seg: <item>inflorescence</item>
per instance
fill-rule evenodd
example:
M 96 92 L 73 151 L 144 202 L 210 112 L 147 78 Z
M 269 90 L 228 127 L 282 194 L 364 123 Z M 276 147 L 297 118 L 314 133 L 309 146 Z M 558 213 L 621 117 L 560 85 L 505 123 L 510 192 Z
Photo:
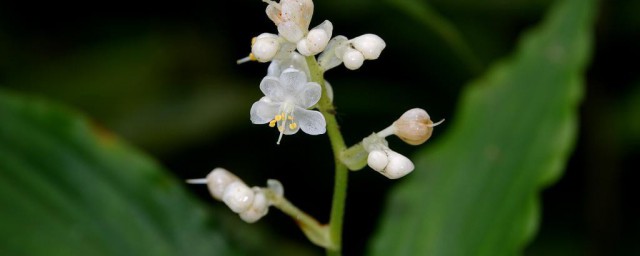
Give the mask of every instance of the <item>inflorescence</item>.
M 333 36 L 333 25 L 328 19 L 309 30 L 314 7 L 312 0 L 283 0 L 277 1 L 262 0 L 267 3 L 266 12 L 268 17 L 277 27 L 278 34 L 263 33 L 252 39 L 250 55 L 237 61 L 239 63 L 254 61 L 263 63 L 270 62 L 267 73 L 260 83 L 259 87 L 264 96 L 253 104 L 250 111 L 250 121 L 255 124 L 266 124 L 277 129 L 279 133 L 277 144 L 281 142 L 283 135 L 295 134 L 300 130 L 311 135 L 324 134 L 327 130 L 327 123 L 318 105 L 322 97 L 327 97 L 329 103 L 333 101 L 333 90 L 327 81 L 314 81 L 308 62 L 311 57 L 321 73 L 343 64 L 347 69 L 354 70 L 360 68 L 366 60 L 376 60 L 387 44 L 376 34 L 366 34 L 350 39 L 341 35 Z M 396 179 L 404 176 L 413 171 L 414 165 L 410 159 L 390 149 L 386 137 L 394 135 L 410 145 L 420 145 L 429 139 L 435 126 L 442 122 L 433 123 L 425 110 L 417 107 L 406 112 L 388 127 L 377 133 L 373 133 L 355 145 L 340 152 L 340 161 L 350 170 L 359 170 L 367 166 L 390 179 Z M 250 187 L 232 173 L 222 168 L 215 168 L 206 178 L 186 180 L 190 184 L 206 184 L 212 196 L 216 199 L 222 201 L 246 222 L 253 223 L 267 214 L 269 206 L 275 206 L 295 218 L 306 215 L 290 205 L 284 198 L 284 189 L 278 180 L 269 180 L 267 187 Z M 314 221 L 308 221 L 306 225 L 311 226 L 316 225 Z

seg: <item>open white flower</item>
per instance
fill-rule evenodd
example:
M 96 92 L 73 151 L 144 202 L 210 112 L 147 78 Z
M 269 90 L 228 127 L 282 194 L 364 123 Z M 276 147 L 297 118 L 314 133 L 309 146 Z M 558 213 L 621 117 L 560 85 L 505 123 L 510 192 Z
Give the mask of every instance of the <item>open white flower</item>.
M 271 76 L 267 76 L 261 81 L 260 86 L 261 91 L 266 95 L 253 104 L 250 111 L 250 119 L 255 124 L 263 124 L 268 123 L 270 127 L 277 127 L 280 133 L 277 143 L 279 144 L 283 134 L 289 135 L 294 134 L 300 129 L 307 134 L 314 135 L 322 134 L 326 132 L 326 122 L 322 114 L 318 111 L 310 110 L 319 100 L 321 96 L 321 86 L 314 82 L 308 82 L 306 73 L 294 68 L 287 68 L 281 73 L 279 77 Z

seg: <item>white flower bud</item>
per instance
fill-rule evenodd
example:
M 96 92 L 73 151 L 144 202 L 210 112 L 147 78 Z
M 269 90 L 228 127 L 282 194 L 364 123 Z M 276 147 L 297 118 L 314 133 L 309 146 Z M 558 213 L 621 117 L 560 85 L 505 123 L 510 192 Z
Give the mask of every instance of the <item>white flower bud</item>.
M 248 223 L 253 223 L 257 221 L 268 213 L 268 209 L 270 205 L 270 203 L 266 196 L 260 189 L 261 188 L 254 187 L 253 191 L 255 192 L 255 196 L 251 205 L 248 209 L 244 211 L 239 213 L 241 219 Z
M 254 57 L 260 62 L 268 62 L 272 60 L 276 55 L 280 47 L 280 43 L 278 42 L 278 38 L 275 34 L 263 33 L 257 37 L 252 45 L 252 49 L 251 50 Z
M 223 195 L 222 200 L 233 212 L 240 213 L 246 211 L 252 205 L 254 198 L 254 191 L 241 181 L 236 181 L 229 184 L 225 189 Z
M 314 55 L 312 51 L 309 48 L 309 42 L 305 39 L 298 41 L 297 45 L 297 49 L 299 53 L 305 56 L 310 56 Z
M 278 180 L 274 179 L 268 179 L 267 182 L 267 187 L 276 195 L 281 197 L 284 196 L 284 188 L 282 184 Z
M 351 40 L 351 42 L 354 48 L 362 53 L 365 59 L 369 60 L 373 60 L 378 58 L 382 51 L 386 46 L 385 42 L 378 36 L 374 34 L 365 34 L 355 38 Z
M 352 48 L 347 48 L 344 53 L 342 57 L 343 62 L 345 66 L 346 67 L 351 70 L 355 70 L 361 67 L 364 61 L 364 57 L 362 53 Z
M 383 148 L 370 151 L 367 159 L 367 163 L 369 167 L 385 176 L 390 179 L 396 179 L 400 178 L 413 171 L 414 166 L 411 160 L 404 156 L 392 150 L 385 146 Z
M 397 179 L 402 177 L 406 175 L 414 170 L 414 165 L 411 160 L 404 156 L 400 154 L 389 149 L 384 152 L 387 154 L 389 162 L 388 163 L 384 170 L 379 173 L 383 174 L 383 175 L 390 179 Z
M 304 31 L 295 23 L 291 21 L 281 23 L 278 27 L 278 31 L 280 35 L 288 41 L 294 43 L 298 42 L 302 39 L 304 35 Z
M 348 39 L 344 36 L 339 35 L 331 39 L 328 43 L 324 51 L 319 55 L 318 59 L 318 63 L 322 69 L 326 71 L 339 65 L 342 63 L 342 59 L 341 59 L 344 54 L 344 50 L 347 50 Z
M 372 168 L 374 170 L 380 172 L 382 172 L 387 165 L 388 165 L 389 161 L 387 154 L 382 150 L 373 150 L 375 151 L 371 151 L 368 155 L 367 162 L 368 166 Z
M 308 34 L 306 39 L 309 43 L 310 50 L 315 53 L 314 55 L 323 51 L 327 45 L 330 38 L 330 34 L 325 31 L 321 29 L 312 29 Z
M 225 169 L 221 168 L 216 168 L 208 174 L 206 178 L 207 186 L 210 193 L 214 198 L 218 200 L 222 200 L 223 194 L 226 187 L 231 183 L 237 181 L 241 181 L 238 177 L 233 174 Z
M 264 0 L 269 4 L 266 9 L 267 16 L 271 19 L 278 28 L 280 35 L 290 42 L 296 43 L 301 39 L 308 30 L 314 7 L 312 0 L 281 0 L 279 3 L 274 1 Z
M 431 120 L 429 114 L 424 110 L 419 108 L 415 108 L 405 112 L 398 120 L 393 123 L 394 130 L 394 134 L 410 145 L 420 145 L 430 138 L 434 127 L 441 123 L 443 120 L 435 124 Z

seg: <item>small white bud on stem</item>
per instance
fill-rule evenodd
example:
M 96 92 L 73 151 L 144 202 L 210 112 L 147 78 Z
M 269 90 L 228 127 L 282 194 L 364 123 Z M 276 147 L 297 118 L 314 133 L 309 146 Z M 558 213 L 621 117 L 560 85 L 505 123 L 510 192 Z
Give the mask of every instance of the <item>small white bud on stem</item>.
M 380 55 L 382 51 L 386 46 L 385 42 L 378 36 L 374 34 L 365 34 L 352 39 L 351 42 L 352 46 L 357 50 L 361 52 L 365 59 L 369 60 L 373 60 L 377 59 Z

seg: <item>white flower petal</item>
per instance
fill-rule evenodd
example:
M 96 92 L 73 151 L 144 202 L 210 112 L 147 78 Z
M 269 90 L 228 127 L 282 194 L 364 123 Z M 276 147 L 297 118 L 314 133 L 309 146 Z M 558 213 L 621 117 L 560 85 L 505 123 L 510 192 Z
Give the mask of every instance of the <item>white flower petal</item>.
M 279 34 L 288 41 L 294 43 L 296 43 L 304 37 L 305 30 L 304 32 L 295 22 L 290 21 L 286 21 L 281 23 L 277 26 Z
M 267 76 L 265 77 L 264 77 L 260 84 L 260 88 L 263 93 L 273 101 L 278 102 L 284 101 L 287 92 L 284 91 L 281 85 L 281 80 L 277 77 Z
M 299 70 L 293 68 L 289 68 L 284 70 L 280 77 L 280 85 L 290 96 L 294 96 L 303 89 L 307 82 L 307 78 L 305 73 Z
M 332 87 L 328 81 L 326 79 L 325 82 L 325 88 L 328 99 L 329 97 L 330 102 L 333 102 L 333 98 L 334 96 Z
M 313 13 L 314 5 L 312 0 L 280 0 L 281 10 L 281 15 L 283 20 L 287 20 L 292 21 L 305 32 L 307 32 Z
M 308 109 L 314 106 L 318 102 L 321 97 L 322 90 L 320 84 L 313 82 L 309 82 L 304 85 L 303 89 L 296 97 L 296 101 L 297 99 L 296 105 L 297 105 L 303 108 Z
M 280 9 L 279 11 L 280 6 L 278 3 L 271 1 L 269 1 L 269 5 L 266 8 L 266 13 L 270 20 L 271 19 L 273 21 L 276 26 L 282 22 L 282 20 L 280 16 Z
M 268 101 L 263 98 L 252 105 L 250 112 L 250 120 L 255 124 L 264 124 L 270 122 L 275 116 L 278 112 L 281 104 L 277 103 L 273 103 Z
M 304 72 L 308 77 L 310 72 L 306 63 L 305 57 L 294 51 L 290 52 L 292 51 L 286 52 L 286 50 L 284 54 L 278 53 L 269 66 L 267 76 L 271 76 L 278 77 L 282 74 L 282 72 L 288 68 L 294 68 Z M 291 43 L 287 45 L 292 45 Z
M 281 66 L 282 61 L 277 59 L 278 58 L 274 58 L 271 62 L 268 67 L 267 73 L 267 77 L 279 77 L 282 71 Z
M 295 114 L 296 112 L 296 119 L 300 128 L 304 132 L 311 135 L 315 135 L 322 134 L 326 132 L 326 122 L 323 115 L 318 111 L 309 110 L 296 107 Z

